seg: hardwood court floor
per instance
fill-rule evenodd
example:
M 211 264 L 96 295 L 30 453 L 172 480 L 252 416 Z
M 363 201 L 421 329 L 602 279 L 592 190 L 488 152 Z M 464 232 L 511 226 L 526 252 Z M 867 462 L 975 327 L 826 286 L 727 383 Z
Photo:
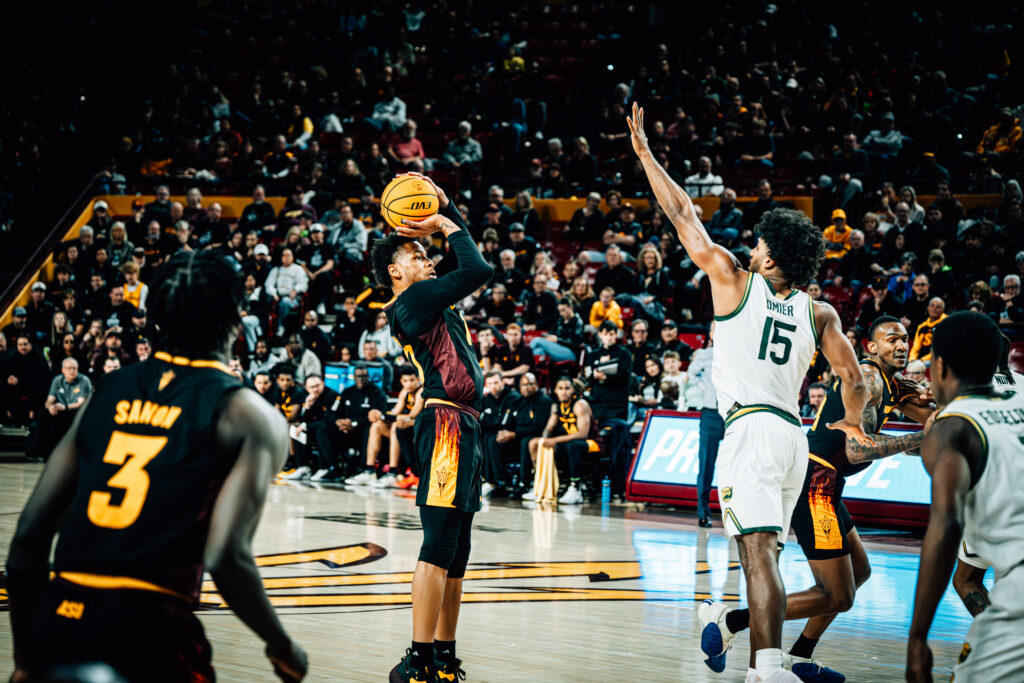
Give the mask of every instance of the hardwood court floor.
M 457 646 L 471 681 L 587 681 L 743 681 L 749 651 L 746 633 L 738 638 L 723 675 L 712 674 L 701 661 L 696 607 L 708 594 L 739 602 L 745 593 L 735 551 L 717 526 L 709 532 L 697 528 L 692 514 L 614 505 L 602 516 L 600 506 L 530 510 L 517 503 L 493 504 L 477 515 Z M 273 485 L 255 544 L 267 586 L 287 628 L 310 654 L 310 681 L 384 681 L 412 637 L 408 588 L 421 540 L 417 510 L 409 494 L 294 485 Z M 917 543 L 877 543 L 879 536 L 866 533 L 873 573 L 852 610 L 838 618 L 817 649 L 819 659 L 857 681 L 902 681 L 907 636 L 918 562 Z M 274 681 L 258 640 L 220 602 L 212 583 L 205 586 L 199 615 L 213 646 L 219 681 Z M 0 464 L 0 558 L 5 557 L 18 514 L 42 468 L 35 464 Z M 969 625 L 969 617 L 951 589 L 942 603 L 932 638 L 937 676 L 947 677 Z M 811 576 L 793 537 L 780 561 L 787 586 L 795 590 L 811 584 Z M 0 680 L 5 680 L 12 668 L 9 621 L 0 614 Z M 785 627 L 784 646 L 789 647 L 803 626 L 799 621 Z

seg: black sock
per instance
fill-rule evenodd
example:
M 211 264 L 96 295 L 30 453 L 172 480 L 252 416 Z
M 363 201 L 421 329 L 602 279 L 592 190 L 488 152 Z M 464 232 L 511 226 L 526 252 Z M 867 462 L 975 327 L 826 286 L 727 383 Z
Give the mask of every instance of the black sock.
M 749 628 L 750 616 L 749 609 L 739 609 L 730 611 L 726 616 L 726 627 L 734 634 Z
M 796 657 L 807 658 L 811 658 L 818 640 L 807 638 L 802 633 L 794 644 L 789 653 L 790 654 Z
M 413 640 L 411 650 L 412 659 L 411 664 L 414 668 L 421 669 L 432 665 L 434 660 L 434 647 L 433 643 L 420 643 Z
M 373 473 L 377 470 L 376 469 L 375 465 L 367 465 L 369 466 L 364 466 L 364 471 L 367 472 Z
M 435 659 L 443 664 L 454 664 L 456 657 L 455 641 L 446 641 L 434 640 Z

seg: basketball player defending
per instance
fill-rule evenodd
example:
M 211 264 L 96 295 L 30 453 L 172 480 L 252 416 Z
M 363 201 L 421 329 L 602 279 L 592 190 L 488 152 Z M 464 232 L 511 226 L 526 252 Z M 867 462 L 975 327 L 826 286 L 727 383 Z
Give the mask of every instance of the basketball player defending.
M 494 272 L 480 254 L 460 215 L 442 190 L 437 188 L 440 212 L 423 221 L 410 222 L 372 245 L 371 257 L 376 280 L 394 291 L 395 298 L 385 307 L 391 330 L 420 374 L 424 407 L 416 418 L 414 439 L 419 480 L 417 498 L 424 536 L 412 584 L 413 626 L 412 646 L 390 673 L 390 683 L 426 683 L 430 681 L 454 681 L 465 675 L 455 654 L 455 635 L 462 595 L 462 584 L 470 550 L 470 536 L 473 514 L 480 509 L 482 448 L 478 409 L 483 397 L 483 380 L 466 323 L 453 305 L 487 283 Z M 436 267 L 416 238 L 431 235 L 439 231 L 446 237 L 451 252 Z
M 730 252 L 712 241 L 696 215 L 690 198 L 670 177 L 651 152 L 644 130 L 643 111 L 634 103 L 632 117 L 627 119 L 633 144 L 657 198 L 693 262 L 706 273 L 711 283 L 717 329 L 712 376 L 726 428 L 717 465 L 720 497 L 726 533 L 736 538 L 746 582 L 751 615 L 751 660 L 747 680 L 793 681 L 799 679 L 782 668 L 781 636 L 786 607 L 785 589 L 777 566 L 778 550 L 788 534 L 791 515 L 800 493 L 808 461 L 808 444 L 799 419 L 798 402 L 800 387 L 818 344 L 842 382 L 843 420 L 827 425 L 866 445 L 873 443 L 864 433 L 860 421 L 867 399 L 866 385 L 855 354 L 831 305 L 815 302 L 797 288 L 815 276 L 825 251 L 822 233 L 800 212 L 781 208 L 766 213 L 757 226 L 758 244 L 751 253 L 750 271 L 744 271 Z M 707 624 L 701 643 L 713 671 L 724 670 L 726 649 L 716 624 Z
M 793 515 L 792 526 L 815 579 L 813 588 L 786 596 L 786 620 L 809 618 L 800 637 L 784 657 L 785 668 L 790 668 L 804 683 L 842 683 L 844 676 L 815 662 L 812 657 L 815 646 L 837 614 L 851 608 L 857 591 L 871 574 L 868 557 L 842 497 L 846 478 L 861 472 L 875 460 L 919 449 L 927 430 L 892 436 L 877 433 L 898 407 L 908 417 L 925 424 L 934 410 L 929 406 L 931 398 L 920 386 L 897 373 L 906 366 L 909 350 L 909 335 L 900 320 L 891 316 L 882 316 L 873 323 L 867 332 L 867 355 L 860 362 L 869 391 L 869 399 L 863 415 L 863 425 L 876 441 L 874 445 L 864 446 L 856 442 L 846 443 L 843 433 L 826 428 L 826 424 L 842 417 L 841 380 L 836 380 L 830 389 L 807 436 L 810 454 L 804 484 Z M 730 609 L 722 602 L 706 608 L 726 641 L 749 626 L 750 612 L 746 609 Z
M 306 672 L 306 655 L 286 634 L 267 598 L 250 548 L 270 482 L 288 455 L 288 434 L 284 418 L 257 393 L 244 387 L 225 364 L 240 329 L 244 292 L 238 268 L 213 252 L 181 252 L 160 269 L 151 283 L 148 310 L 158 332 L 155 357 L 101 377 L 94 393 L 52 455 L 20 519 L 6 566 L 17 672 L 11 680 L 49 680 L 53 667 L 99 661 L 107 664 L 128 681 L 193 682 L 213 681 L 210 646 L 194 611 L 204 570 L 209 571 L 221 595 L 243 622 L 263 639 L 275 672 L 284 681 L 300 681 Z M 53 534 L 60 530 L 51 576 L 49 558 Z
M 977 312 L 960 312 L 950 316 L 934 329 L 930 386 L 941 408 L 922 446 L 922 460 L 932 479 L 930 519 L 923 541 L 912 623 L 909 634 L 906 679 L 913 682 L 931 681 L 933 661 L 927 638 L 939 602 L 948 584 L 961 539 L 993 567 L 996 579 L 988 597 L 991 604 L 974 618 L 953 673 L 956 683 L 1024 680 L 1024 523 L 1024 496 L 1020 496 L 1020 482 L 1024 480 L 1024 394 L 1016 390 L 995 391 L 992 380 L 1000 359 L 1000 331 L 991 318 Z

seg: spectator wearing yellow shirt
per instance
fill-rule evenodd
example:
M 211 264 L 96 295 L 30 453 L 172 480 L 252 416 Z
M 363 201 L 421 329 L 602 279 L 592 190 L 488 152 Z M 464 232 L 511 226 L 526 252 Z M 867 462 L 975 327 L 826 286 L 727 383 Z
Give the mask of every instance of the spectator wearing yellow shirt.
M 598 328 L 602 322 L 609 320 L 615 323 L 619 329 L 623 329 L 622 310 L 618 303 L 615 302 L 615 292 L 613 288 L 609 287 L 605 287 L 600 293 L 598 301 L 595 301 L 591 308 L 589 316 L 589 324 L 595 328 Z
M 825 259 L 841 259 L 850 249 L 850 240 L 852 232 L 846 222 L 846 215 L 844 209 L 836 209 L 831 213 L 832 225 L 825 229 L 824 234 L 826 244 Z
M 910 360 L 931 361 L 931 354 L 932 340 L 934 328 L 946 318 L 944 299 L 936 297 L 930 300 L 927 309 L 929 317 L 917 327 L 910 353 Z
M 976 149 L 976 153 L 980 156 L 994 157 L 1013 156 L 1018 153 L 1021 141 L 1024 136 L 1019 120 L 1013 114 L 1012 110 L 1008 107 L 1002 107 L 999 122 L 993 125 L 986 130 Z

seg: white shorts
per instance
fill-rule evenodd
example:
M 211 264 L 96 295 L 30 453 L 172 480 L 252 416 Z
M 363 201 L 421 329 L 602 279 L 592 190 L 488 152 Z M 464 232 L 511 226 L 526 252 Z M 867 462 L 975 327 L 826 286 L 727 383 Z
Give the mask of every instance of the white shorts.
M 1024 601 L 1020 600 L 1024 592 L 1024 565 L 1019 565 L 1001 578 L 997 578 L 989 596 L 992 604 L 975 618 L 969 630 L 953 674 L 954 683 L 1024 682 Z
M 766 531 L 776 531 L 781 548 L 789 534 L 791 518 L 805 479 L 808 461 L 808 439 L 803 429 L 770 412 L 757 412 L 742 416 L 727 426 L 716 464 L 719 501 L 727 534 L 733 536 Z
M 974 552 L 967 540 L 963 538 L 958 551 L 958 559 L 962 562 L 975 568 L 987 570 L 990 565 L 984 558 Z

